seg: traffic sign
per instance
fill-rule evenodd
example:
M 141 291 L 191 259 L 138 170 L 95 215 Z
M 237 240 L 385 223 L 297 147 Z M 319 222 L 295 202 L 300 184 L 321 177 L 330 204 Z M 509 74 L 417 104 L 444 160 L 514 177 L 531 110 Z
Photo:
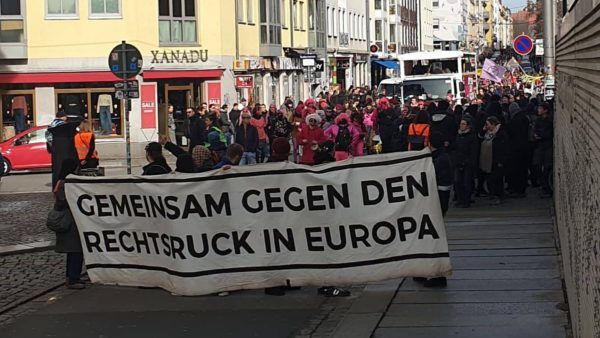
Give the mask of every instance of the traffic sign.
M 135 88 L 135 89 L 139 88 L 139 82 L 136 80 L 128 80 L 130 81 L 122 82 L 118 82 L 114 83 L 114 85 L 115 89 L 119 90 L 120 89 L 124 89 L 126 86 L 129 90 Z
M 125 80 L 131 78 L 140 74 L 142 70 L 143 60 L 141 53 L 136 47 L 123 41 L 122 43 L 114 47 L 112 51 L 110 52 L 108 60 L 109 68 L 112 73 L 118 77 Z
M 533 50 L 534 44 L 532 40 L 529 36 L 523 34 L 516 37 L 513 42 L 513 48 L 516 53 L 523 56 L 528 55 Z
M 317 60 L 315 64 L 314 72 L 322 72 L 324 69 L 324 61 L 322 60 Z

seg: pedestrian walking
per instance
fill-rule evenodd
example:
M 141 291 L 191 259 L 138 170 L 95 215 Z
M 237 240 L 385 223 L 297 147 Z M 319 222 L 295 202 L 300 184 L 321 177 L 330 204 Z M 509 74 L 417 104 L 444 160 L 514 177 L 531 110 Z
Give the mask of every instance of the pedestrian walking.
M 458 207 L 465 208 L 470 207 L 475 174 L 477 171 L 477 163 L 479 148 L 479 144 L 476 133 L 472 128 L 472 124 L 471 119 L 467 117 L 463 117 L 460 122 L 458 133 L 454 148 L 453 159 L 453 163 L 455 166 L 454 184 L 455 182 L 455 193 Z
M 431 129 L 429 122 L 429 115 L 427 111 L 421 110 L 417 115 L 412 123 L 408 127 L 407 141 L 408 143 L 408 149 L 413 151 L 425 149 L 425 147 L 429 146 L 429 141 Z
M 525 113 L 517 103 L 514 102 L 509 104 L 509 112 L 507 126 L 507 131 L 509 142 L 509 159 L 507 165 L 507 180 L 509 193 L 509 197 L 516 198 L 521 198 L 525 196 L 527 185 L 527 180 L 529 161 L 529 135 L 530 131 L 529 120 Z
M 350 155 L 353 148 L 355 147 L 359 140 L 359 131 L 352 126 L 348 114 L 343 113 L 336 117 L 335 124 L 329 127 L 325 132 L 325 136 L 335 144 L 335 155 L 336 161 L 346 160 Z
M 541 187 L 542 189 L 540 196 L 544 198 L 552 197 L 552 191 L 550 183 L 553 164 L 553 123 L 550 114 L 550 106 L 546 101 L 538 106 L 538 117 L 535 122 L 534 127 L 534 139 L 536 140 L 535 149 L 533 157 L 533 164 L 535 169 L 539 174 Z
M 312 165 L 314 164 L 314 153 L 313 146 L 317 145 L 326 140 L 327 138 L 324 133 L 324 131 L 318 126 L 322 120 L 319 115 L 315 113 L 306 116 L 306 123 L 301 126 L 300 131 L 297 137 L 298 144 L 302 146 L 302 155 L 300 161 L 301 164 Z

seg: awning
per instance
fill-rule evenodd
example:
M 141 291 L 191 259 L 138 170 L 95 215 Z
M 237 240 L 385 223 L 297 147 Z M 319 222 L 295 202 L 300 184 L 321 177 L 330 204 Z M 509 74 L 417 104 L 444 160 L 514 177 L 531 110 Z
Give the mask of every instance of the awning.
M 374 60 L 374 62 L 386 68 L 395 69 L 399 69 L 400 67 L 399 63 L 395 62 L 396 61 L 382 60 Z
M 0 84 L 7 84 L 46 83 L 50 84 L 55 83 L 79 83 L 102 82 L 115 82 L 122 81 L 110 72 L 94 71 L 89 72 L 63 72 L 41 73 L 0 73 Z M 220 78 L 224 71 L 220 69 L 214 69 L 210 70 L 145 70 L 142 77 L 146 80 L 180 78 Z

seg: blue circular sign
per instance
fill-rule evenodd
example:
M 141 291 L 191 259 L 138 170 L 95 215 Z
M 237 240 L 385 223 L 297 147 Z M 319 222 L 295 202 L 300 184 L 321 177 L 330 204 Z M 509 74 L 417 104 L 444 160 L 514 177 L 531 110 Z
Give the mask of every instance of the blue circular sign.
M 533 49 L 534 45 L 532 40 L 529 36 L 525 35 L 519 35 L 514 39 L 513 43 L 513 47 L 514 51 L 520 55 L 524 56 L 530 54 Z

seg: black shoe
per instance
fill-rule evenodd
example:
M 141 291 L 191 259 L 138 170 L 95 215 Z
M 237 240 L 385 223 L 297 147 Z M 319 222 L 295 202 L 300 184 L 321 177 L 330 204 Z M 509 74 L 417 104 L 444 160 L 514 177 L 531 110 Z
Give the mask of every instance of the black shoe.
M 332 286 L 324 286 L 317 289 L 318 294 L 323 295 L 327 293 L 330 289 L 335 288 Z
M 423 284 L 424 287 L 431 288 L 440 288 L 447 287 L 447 281 L 446 277 L 437 277 L 439 278 L 434 278 L 426 280 Z
M 326 297 L 347 297 L 351 295 L 350 291 L 342 289 L 335 287 L 328 289 L 326 293 L 325 294 Z
M 423 283 L 428 280 L 426 279 L 428 278 L 423 277 L 413 277 L 412 280 L 418 283 Z
M 285 287 L 281 286 L 277 287 L 264 288 L 264 293 L 268 295 L 279 296 L 284 296 L 285 294 Z

